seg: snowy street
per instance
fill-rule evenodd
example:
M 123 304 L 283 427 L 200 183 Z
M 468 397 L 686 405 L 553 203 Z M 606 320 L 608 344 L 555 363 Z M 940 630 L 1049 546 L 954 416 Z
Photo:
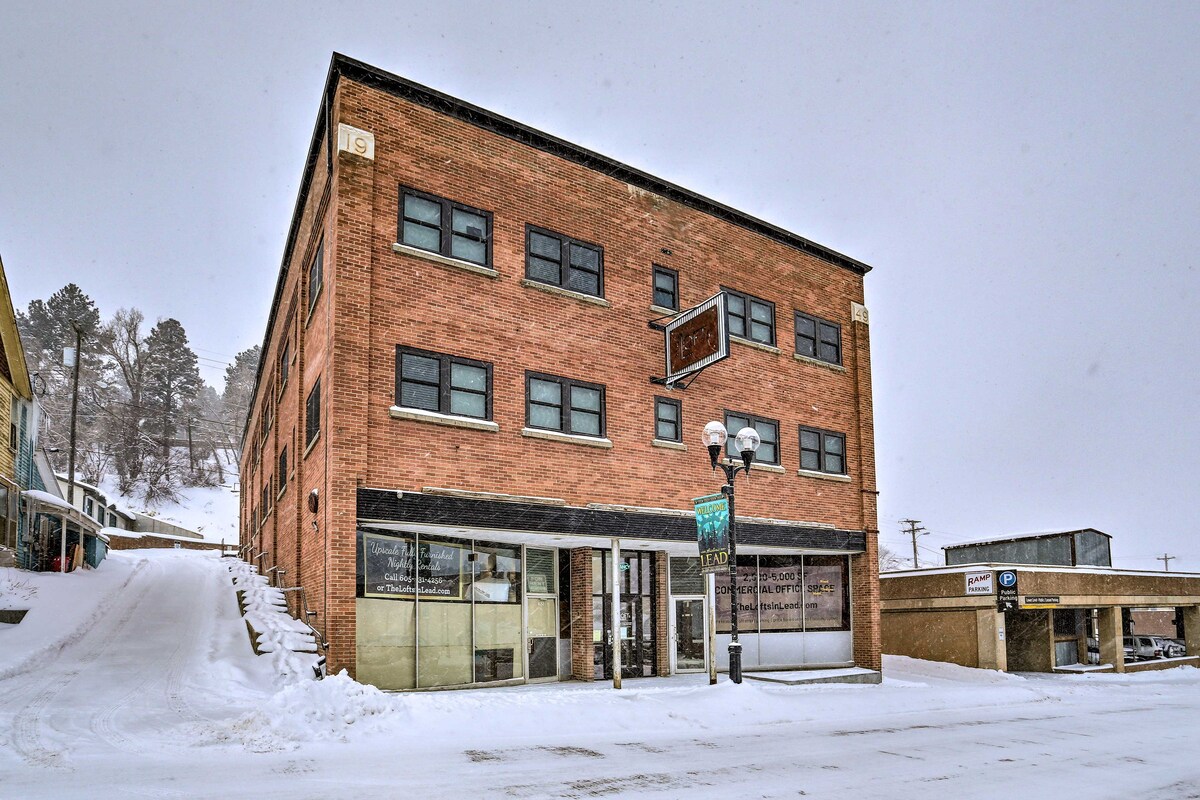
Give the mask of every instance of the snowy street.
M 1200 726 L 1200 670 L 1185 668 L 1133 676 L 1013 676 L 898 658 L 887 658 L 883 686 L 707 685 L 702 676 L 627 681 L 623 690 L 577 683 L 459 692 L 384 694 L 338 677 L 277 688 L 268 657 L 253 656 L 226 568 L 214 556 L 184 551 L 115 553 L 94 575 L 37 577 L 96 587 L 64 607 L 48 600 L 48 584 L 23 591 L 32 611 L 22 624 L 0 628 L 0 717 L 0 798 L 237 797 L 347 798 L 542 797 L 1006 797 L 1021 793 L 1164 798 L 1200 797 L 1196 736 Z M 51 652 L 32 667 L 22 661 L 21 650 Z M 3 570 L 0 583 L 13 591 L 15 571 Z M 91 603 L 102 607 L 94 623 L 83 609 Z

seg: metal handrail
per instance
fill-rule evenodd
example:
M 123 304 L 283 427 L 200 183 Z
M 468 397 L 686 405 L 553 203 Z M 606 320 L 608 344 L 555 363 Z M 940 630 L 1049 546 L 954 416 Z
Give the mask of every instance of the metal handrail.
M 302 615 L 293 617 L 301 622 L 313 635 L 317 646 L 321 652 L 316 665 L 313 667 L 316 679 L 321 680 L 325 675 L 325 668 L 327 661 L 329 643 L 325 639 L 324 635 L 313 626 L 308 620 L 317 616 L 317 612 L 309 609 L 305 589 L 301 585 L 279 589 L 283 594 L 297 593 L 299 599 L 298 608 Z

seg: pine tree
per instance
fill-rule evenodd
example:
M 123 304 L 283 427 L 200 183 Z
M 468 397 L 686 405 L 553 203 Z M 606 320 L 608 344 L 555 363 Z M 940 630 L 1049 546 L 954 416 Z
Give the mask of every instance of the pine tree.
M 254 389 L 261 352 L 261 347 L 256 345 L 243 351 L 236 356 L 235 361 L 226 368 L 222 420 L 230 431 L 239 462 L 241 457 L 240 442 Z
M 147 501 L 173 496 L 178 488 L 182 475 L 172 451 L 174 441 L 193 409 L 197 396 L 203 384 L 199 374 L 197 357 L 188 344 L 186 332 L 176 319 L 159 320 L 147 338 L 146 377 L 143 404 L 147 407 L 146 431 L 157 444 L 156 463 L 151 471 L 153 479 L 147 490 Z

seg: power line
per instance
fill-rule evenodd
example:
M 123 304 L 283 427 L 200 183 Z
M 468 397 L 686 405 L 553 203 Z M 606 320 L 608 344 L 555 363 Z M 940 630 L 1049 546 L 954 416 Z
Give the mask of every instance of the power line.
M 1156 560 L 1161 560 L 1164 564 L 1164 571 L 1169 571 L 1169 561 L 1174 559 L 1175 557 L 1168 554 L 1164 552 L 1163 556 L 1156 557 Z
M 920 527 L 920 520 L 908 519 L 898 520 L 903 525 L 908 525 L 910 529 L 906 532 L 912 537 L 913 565 L 914 569 L 919 568 L 917 537 L 919 535 L 928 535 L 928 531 L 924 528 Z

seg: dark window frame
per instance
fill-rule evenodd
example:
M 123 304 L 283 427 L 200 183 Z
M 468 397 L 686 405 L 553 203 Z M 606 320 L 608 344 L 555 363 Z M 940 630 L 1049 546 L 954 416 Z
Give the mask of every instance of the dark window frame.
M 493 261 L 493 249 L 492 245 L 494 224 L 492 212 L 403 185 L 399 185 L 398 197 L 397 242 L 405 246 L 478 266 L 491 268 Z M 440 223 L 437 227 L 439 234 L 439 250 L 434 250 L 404 241 L 404 224 L 406 220 L 405 209 L 405 198 L 410 195 L 431 202 L 439 204 L 441 208 Z M 453 228 L 453 211 L 456 209 L 483 217 L 486 222 L 486 229 L 481 239 L 476 239 L 465 234 L 458 235 L 483 243 L 486 253 L 484 262 L 478 262 L 452 253 L 455 232 Z M 428 228 L 435 227 L 422 221 L 409 220 Z
M 778 339 L 776 306 L 773 302 L 722 285 L 721 290 L 731 297 L 739 298 L 743 301 L 744 313 L 739 315 L 732 310 L 732 304 L 727 302 L 726 307 L 727 324 L 731 338 L 739 339 L 776 348 Z M 751 309 L 754 302 L 766 306 L 770 312 L 770 341 L 764 341 L 754 338 L 751 334 L 752 313 Z M 743 334 L 734 334 L 731 322 L 731 317 L 737 317 L 743 320 Z
M 532 429 L 555 431 L 566 435 L 583 436 L 591 438 L 607 438 L 606 388 L 604 385 L 576 380 L 561 376 L 527 370 L 525 374 L 525 426 Z M 561 388 L 560 403 L 557 407 L 560 409 L 560 428 L 549 428 L 533 424 L 531 420 L 531 381 L 535 379 L 558 384 Z M 570 420 L 572 408 L 570 401 L 571 391 L 575 387 L 600 391 L 599 434 L 577 432 L 572 429 Z M 594 413 L 588 408 L 585 413 Z M 544 403 L 536 403 L 540 405 L 552 405 Z
M 396 345 L 395 402 L 397 407 L 423 411 L 431 411 L 414 406 L 403 406 L 402 401 L 402 359 L 405 354 L 437 360 L 439 364 L 438 395 L 438 406 L 437 413 L 469 419 L 479 419 L 491 421 L 493 417 L 493 367 L 491 363 L 459 356 L 414 348 L 402 345 Z M 486 417 L 479 417 L 463 414 L 456 414 L 451 411 L 451 392 L 453 388 L 451 381 L 452 365 L 457 364 L 485 369 L 486 375 L 485 406 Z
M 320 396 L 321 386 L 321 377 L 318 376 L 306 399 L 305 406 L 305 443 L 306 451 L 319 437 L 321 429 L 321 400 Z
M 778 420 L 734 410 L 724 409 L 723 421 L 728 431 L 726 454 L 729 454 L 729 447 L 734 445 L 729 443 L 734 443 L 737 431 L 729 429 L 729 418 L 733 416 L 748 420 L 748 426 L 758 430 L 758 423 L 765 423 L 775 426 L 776 439 L 773 443 L 775 448 L 775 461 L 760 460 L 757 455 L 754 462 L 766 465 L 781 466 L 781 426 Z M 760 430 L 760 439 L 762 435 Z
M 817 428 L 812 426 L 800 425 L 798 429 L 798 450 L 800 457 L 800 470 L 807 472 L 818 472 L 826 474 L 848 476 L 848 460 L 846 450 L 846 433 Z M 831 470 L 826 467 L 826 456 L 830 454 L 826 450 L 826 438 L 836 438 L 841 440 L 841 447 L 842 471 Z M 818 436 L 818 449 L 814 450 L 803 447 L 803 433 L 814 434 Z M 804 452 L 816 452 L 818 459 L 818 469 L 814 469 L 804 466 Z
M 544 228 L 527 223 L 525 239 L 525 278 L 533 282 L 554 287 L 578 294 L 602 299 L 605 297 L 604 250 L 602 246 Z M 532 233 L 558 240 L 560 244 L 560 271 L 559 282 L 555 283 L 535 277 L 530 272 L 530 259 L 534 254 L 531 249 Z M 570 287 L 570 270 L 579 268 L 572 266 L 570 259 L 570 246 L 576 246 L 596 251 L 598 260 L 597 281 L 598 291 L 594 294 Z
M 279 485 L 278 490 L 278 494 L 282 494 L 286 487 L 288 479 L 288 448 L 285 444 L 280 452 L 277 467 L 279 476 L 278 481 Z
M 803 358 L 808 358 L 826 363 L 843 366 L 843 358 L 841 324 L 803 312 L 794 311 L 795 352 Z M 831 327 L 836 335 L 835 345 L 837 352 L 836 360 L 829 360 L 821 356 L 821 344 L 831 344 L 822 337 L 822 326 Z M 800 331 L 799 319 L 809 320 L 813 326 L 813 336 L 802 335 Z M 802 338 L 812 342 L 813 355 L 801 353 L 800 341 Z
M 306 281 L 306 285 L 308 293 L 308 316 L 311 318 L 317 302 L 322 292 L 324 284 L 323 275 L 323 240 L 317 246 L 313 257 L 309 264 Z M 314 275 L 316 284 L 315 290 L 313 289 Z
M 654 396 L 654 425 L 653 432 L 655 440 L 682 443 L 682 404 L 681 400 L 659 396 Z M 670 420 L 664 420 L 659 414 L 659 408 L 660 404 L 673 406 L 676 411 L 676 418 L 674 422 L 676 429 L 676 434 L 675 438 L 664 438 L 659 435 L 658 426 L 660 422 L 670 422 Z
M 678 311 L 680 307 L 679 286 L 679 275 L 677 270 L 656 263 L 652 265 L 652 304 L 659 307 L 668 309 Z M 673 286 L 672 293 L 674 299 L 672 304 L 662 303 L 658 302 L 658 276 L 661 274 L 668 276 L 672 279 Z
M 288 381 L 290 372 L 291 349 L 291 338 L 289 335 L 284 341 L 281 347 L 279 358 L 279 383 L 278 392 L 281 397 Z

